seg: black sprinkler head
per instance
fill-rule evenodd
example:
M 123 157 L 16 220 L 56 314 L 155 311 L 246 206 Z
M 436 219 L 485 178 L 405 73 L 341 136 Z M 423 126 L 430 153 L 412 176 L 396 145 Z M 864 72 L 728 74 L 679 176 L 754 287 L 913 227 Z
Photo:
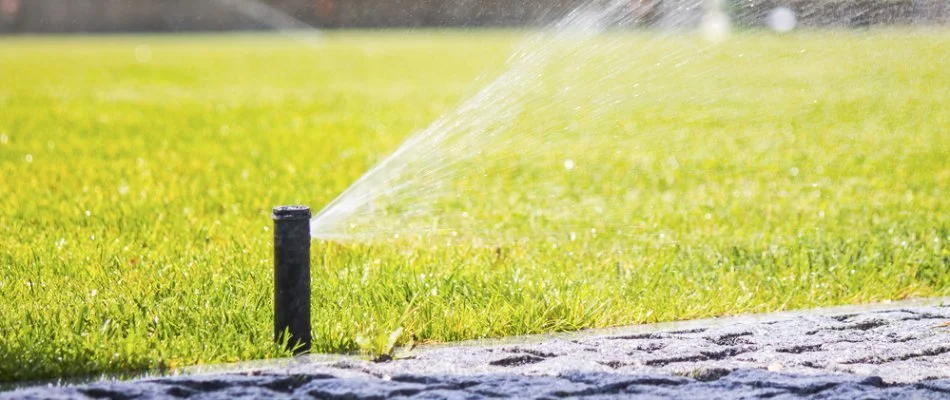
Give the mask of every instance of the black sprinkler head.
M 286 340 L 288 349 L 293 349 L 296 354 L 309 352 L 312 340 L 310 314 L 311 299 L 310 278 L 310 224 L 311 212 L 309 207 L 296 205 L 277 207 L 273 209 L 274 230 L 274 340 L 280 343 Z

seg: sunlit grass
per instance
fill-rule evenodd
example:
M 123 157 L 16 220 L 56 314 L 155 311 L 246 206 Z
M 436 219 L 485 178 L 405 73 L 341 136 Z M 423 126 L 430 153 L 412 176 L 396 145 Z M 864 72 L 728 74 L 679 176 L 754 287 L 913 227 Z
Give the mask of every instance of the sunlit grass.
M 0 382 L 286 356 L 272 341 L 271 206 L 286 204 L 324 205 L 406 138 L 478 88 L 475 76 L 500 71 L 518 33 L 331 33 L 317 50 L 271 36 L 151 36 L 0 39 Z M 720 81 L 673 81 L 628 115 L 615 115 L 617 130 L 637 133 L 617 146 L 636 149 L 637 157 L 603 167 L 602 181 L 573 183 L 624 193 L 623 231 L 605 230 L 495 244 L 458 239 L 419 242 L 395 239 L 372 244 L 314 243 L 313 319 L 317 352 L 351 352 L 403 328 L 400 343 L 457 340 L 836 304 L 950 294 L 950 64 L 947 31 L 838 34 L 815 32 L 779 37 L 758 33 L 743 34 L 710 53 Z M 738 53 L 749 58 L 797 49 L 794 64 L 779 57 L 763 64 L 736 62 Z M 802 93 L 818 94 L 827 82 L 843 83 L 805 107 Z M 692 94 L 693 87 L 719 87 L 717 103 Z M 526 169 L 494 190 L 532 178 Z M 466 211 L 478 212 L 479 203 L 465 203 Z

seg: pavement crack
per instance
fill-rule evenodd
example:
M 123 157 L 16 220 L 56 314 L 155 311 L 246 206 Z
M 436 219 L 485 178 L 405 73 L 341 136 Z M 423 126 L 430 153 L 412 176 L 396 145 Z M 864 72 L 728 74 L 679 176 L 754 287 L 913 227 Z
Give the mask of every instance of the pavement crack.
M 406 388 L 404 389 L 399 389 L 388 392 L 386 397 L 392 398 L 393 397 L 404 396 L 406 397 L 413 396 L 422 392 L 424 390 L 420 389 L 410 388 Z
M 446 381 L 445 377 L 440 377 L 421 375 L 398 375 L 390 379 L 394 382 L 419 384 L 427 386 L 426 390 L 442 390 L 442 389 L 463 391 L 483 383 L 479 381 L 471 379 L 463 379 L 453 378 Z
M 858 382 L 859 384 L 873 387 L 878 388 L 887 388 L 895 385 L 890 385 L 885 382 L 881 377 L 877 376 L 870 376 Z
M 211 392 L 221 390 L 235 385 L 224 380 L 174 380 L 167 383 L 201 392 Z
M 811 385 L 803 387 L 789 387 L 788 390 L 794 394 L 801 396 L 810 396 L 815 395 L 828 390 L 835 388 L 839 386 L 839 384 L 834 382 L 830 382 L 821 384 Z
M 613 395 L 621 394 L 627 391 L 632 386 L 662 386 L 670 387 L 688 384 L 690 380 L 659 377 L 643 377 L 641 378 L 626 379 L 619 381 L 601 385 L 597 385 L 585 389 L 573 391 L 554 391 L 551 395 L 562 398 L 572 398 L 584 396 Z
M 865 364 L 880 365 L 894 360 L 897 358 L 891 357 L 866 356 L 868 357 L 861 357 L 843 361 L 839 363 L 843 365 Z
M 675 373 L 675 375 L 682 376 L 682 377 L 694 379 L 701 382 L 709 382 L 716 381 L 731 374 L 733 370 L 725 368 L 710 368 L 704 367 L 688 371 Z
M 830 318 L 835 320 L 839 322 L 845 322 L 857 316 L 858 314 L 851 313 L 849 314 L 845 314 L 830 316 Z
M 748 336 L 752 336 L 754 333 L 746 331 L 747 332 L 742 332 L 726 334 L 715 337 L 710 337 L 704 338 L 707 340 L 718 345 L 723 346 L 734 346 L 741 343 L 747 343 L 749 342 L 742 337 Z
M 737 355 L 757 350 L 753 347 L 730 347 L 725 349 L 717 350 L 710 350 L 700 351 L 700 355 L 701 354 L 705 356 L 711 360 L 723 360 L 727 358 Z
M 648 342 L 646 343 L 640 344 L 635 348 L 637 351 L 641 351 L 651 353 L 656 351 L 661 350 L 667 347 L 667 344 L 659 342 Z
M 853 343 L 851 344 L 858 343 L 867 343 L 868 341 L 864 339 L 859 339 L 839 338 L 841 339 L 834 340 L 833 343 Z
M 537 363 L 545 360 L 545 358 L 532 355 L 528 354 L 523 355 L 508 357 L 493 361 L 489 363 L 489 365 L 496 366 L 512 367 L 524 365 Z
M 674 331 L 668 332 L 673 335 L 693 334 L 706 332 L 709 329 L 705 328 L 697 328 L 693 329 L 689 329 Z
M 304 385 L 315 380 L 332 379 L 336 377 L 326 374 L 322 374 L 318 375 L 292 375 L 275 379 L 260 386 L 282 393 L 293 393 L 295 390 Z
M 813 396 L 825 391 L 838 387 L 840 384 L 837 382 L 824 382 L 809 384 L 802 386 L 777 382 L 763 381 L 756 381 L 754 382 L 745 383 L 745 384 L 754 388 L 765 389 L 776 389 L 786 391 L 786 392 L 796 396 Z
M 886 320 L 878 319 L 874 319 L 868 321 L 857 323 L 831 327 L 827 328 L 829 330 L 841 331 L 844 330 L 855 330 L 866 331 L 875 328 L 887 325 L 890 323 Z
M 643 334 L 637 334 L 617 336 L 608 337 L 607 339 L 616 340 L 628 340 L 661 339 L 666 339 L 670 337 L 666 334 L 662 333 L 647 333 Z
M 942 385 L 932 382 L 926 381 L 919 382 L 914 385 L 915 388 L 927 390 L 950 395 L 950 384 L 946 384 Z
M 904 361 L 917 358 L 924 357 L 934 356 L 946 353 L 950 353 L 950 346 L 940 346 L 906 353 L 896 356 L 887 357 L 875 356 L 870 356 L 847 360 L 841 363 L 845 365 L 860 364 L 867 364 L 878 365 L 895 361 Z
M 915 358 L 930 356 L 935 356 L 947 353 L 950 353 L 950 345 L 946 346 L 939 346 L 927 349 L 912 352 L 901 355 L 896 359 L 903 361 Z
M 913 316 L 901 319 L 901 321 L 916 320 L 933 319 L 942 320 L 946 320 L 950 319 L 950 316 L 937 314 L 921 311 L 920 312 L 909 309 L 902 309 L 898 312 L 902 312 Z
M 96 399 L 125 400 L 133 399 L 139 396 L 135 395 L 131 395 L 118 390 L 113 390 L 104 388 L 100 388 L 92 387 L 94 388 L 80 389 L 79 392 L 88 397 Z
M 166 394 L 170 396 L 181 398 L 187 398 L 199 393 L 199 392 L 189 388 L 181 386 L 172 386 L 166 390 Z
M 552 358 L 560 356 L 553 353 L 545 352 L 538 350 L 528 349 L 517 347 L 513 348 L 505 349 L 506 352 L 514 353 L 518 353 L 530 355 L 537 357 L 546 358 Z
M 813 344 L 811 345 L 796 345 L 787 347 L 783 347 L 776 349 L 776 352 L 784 353 L 799 354 L 807 352 L 813 352 L 820 351 L 822 347 L 822 344 Z
M 649 366 L 655 366 L 659 367 L 674 363 L 707 361 L 712 360 L 723 360 L 739 354 L 755 351 L 755 347 L 730 347 L 725 349 L 715 350 L 709 350 L 701 351 L 697 354 L 661 358 L 657 358 L 644 361 L 643 364 Z
M 632 364 L 620 361 L 613 360 L 615 361 L 598 361 L 597 363 L 614 369 L 618 369 Z
M 643 364 L 649 366 L 656 366 L 658 367 L 667 365 L 672 363 L 689 362 L 707 361 L 710 357 L 706 355 L 702 354 L 697 354 L 695 355 L 691 355 L 679 356 L 664 358 L 653 359 L 644 361 Z
M 912 341 L 917 339 L 916 337 L 910 336 L 904 336 L 906 337 L 893 338 L 890 343 L 904 343 Z
M 822 331 L 845 331 L 849 330 L 866 331 L 890 324 L 890 322 L 882 319 L 872 319 L 872 320 L 856 323 L 834 326 L 823 327 L 805 332 L 805 335 L 814 335 Z
M 439 383 L 443 383 L 435 377 L 420 375 L 397 375 L 391 377 L 391 381 L 397 382 L 410 383 L 422 384 L 427 385 Z
M 816 361 L 803 361 L 799 363 L 799 365 L 810 368 L 819 369 L 824 369 L 826 366 L 826 364 Z

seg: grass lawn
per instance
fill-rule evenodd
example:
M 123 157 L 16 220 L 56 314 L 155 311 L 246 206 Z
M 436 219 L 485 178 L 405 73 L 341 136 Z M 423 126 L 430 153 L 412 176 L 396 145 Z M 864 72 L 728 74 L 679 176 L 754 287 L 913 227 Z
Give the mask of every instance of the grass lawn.
M 652 70 L 654 85 L 625 112 L 606 115 L 595 126 L 617 134 L 616 147 L 635 150 L 595 166 L 589 180 L 561 178 L 564 197 L 603 194 L 611 210 L 603 220 L 625 229 L 580 230 L 491 245 L 469 240 L 375 240 L 369 243 L 314 242 L 314 349 L 320 352 L 381 351 L 391 333 L 401 329 L 398 343 L 460 340 L 923 296 L 950 294 L 950 31 L 871 31 L 854 33 L 804 32 L 785 36 L 748 32 L 704 52 L 704 63 L 681 75 Z M 312 50 L 279 35 L 212 36 L 0 37 L 0 382 L 288 356 L 272 342 L 272 206 L 286 204 L 324 205 L 411 135 L 479 89 L 476 76 L 497 74 L 522 36 L 515 32 L 331 32 Z M 514 168 L 481 196 L 454 209 L 484 217 L 546 210 L 544 201 L 512 202 L 510 211 L 485 201 L 552 176 Z M 670 50 L 662 46 L 635 54 L 646 63 Z M 604 146 L 577 156 L 578 169 L 598 157 Z M 507 220 L 508 228 L 532 231 L 527 217 Z M 667 39 L 689 52 L 699 38 Z

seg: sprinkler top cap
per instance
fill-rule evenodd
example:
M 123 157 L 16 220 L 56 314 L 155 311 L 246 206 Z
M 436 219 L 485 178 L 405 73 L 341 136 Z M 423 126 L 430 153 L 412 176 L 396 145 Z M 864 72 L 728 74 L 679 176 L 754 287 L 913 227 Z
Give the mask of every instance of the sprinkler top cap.
M 273 220 L 309 220 L 311 217 L 311 211 L 309 207 L 300 205 L 293 205 L 289 206 L 281 206 L 273 208 Z

